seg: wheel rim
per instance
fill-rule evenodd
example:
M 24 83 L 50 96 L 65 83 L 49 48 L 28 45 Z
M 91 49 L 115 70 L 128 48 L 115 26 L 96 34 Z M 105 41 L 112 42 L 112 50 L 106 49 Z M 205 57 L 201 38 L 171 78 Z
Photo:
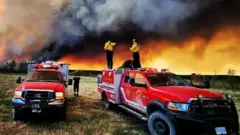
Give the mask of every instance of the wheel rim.
M 153 128 L 154 132 L 160 135 L 169 135 L 170 131 L 168 124 L 164 121 L 160 119 L 155 119 L 153 122 Z

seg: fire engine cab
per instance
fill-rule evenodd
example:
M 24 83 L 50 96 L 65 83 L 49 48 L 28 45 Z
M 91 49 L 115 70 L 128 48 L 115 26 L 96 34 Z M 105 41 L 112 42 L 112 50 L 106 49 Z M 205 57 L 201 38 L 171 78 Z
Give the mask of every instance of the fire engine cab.
M 219 93 L 208 90 L 202 86 L 201 87 L 195 86 L 189 83 L 176 74 L 172 73 L 167 69 L 158 70 L 153 68 L 139 68 L 141 69 L 128 68 L 131 66 L 123 66 L 114 70 L 108 69 L 102 70 L 102 74 L 98 75 L 98 87 L 97 89 L 104 103 L 105 108 L 109 109 L 117 106 L 131 113 L 141 119 L 147 121 L 149 130 L 152 135 L 174 135 L 178 134 L 185 135 L 189 134 L 193 135 L 202 134 L 209 134 L 213 135 L 224 134 L 238 135 L 239 126 L 237 110 L 233 101 L 230 95 L 222 95 Z
M 33 61 L 28 61 L 28 72 L 27 76 L 22 80 L 19 76 L 16 82 L 19 84 L 14 91 L 14 96 L 12 100 L 13 107 L 12 110 L 12 118 L 15 120 L 19 120 L 24 114 L 31 113 L 43 113 L 50 112 L 50 110 L 59 116 L 60 119 L 64 120 L 66 117 L 66 101 L 68 94 L 68 88 L 67 90 L 68 85 L 72 85 L 72 81 L 70 78 L 68 81 L 68 73 L 69 63 L 64 63 L 60 62 L 48 61 L 40 63 L 37 63 Z

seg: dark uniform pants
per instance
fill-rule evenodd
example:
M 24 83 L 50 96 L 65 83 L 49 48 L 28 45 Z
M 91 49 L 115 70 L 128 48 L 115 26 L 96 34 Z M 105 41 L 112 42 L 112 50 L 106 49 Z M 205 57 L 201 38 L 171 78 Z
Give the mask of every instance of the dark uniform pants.
M 74 96 L 77 92 L 78 95 L 79 91 L 79 84 L 74 84 Z
M 133 55 L 133 67 L 136 68 L 141 68 L 140 59 L 140 57 L 139 52 L 134 52 Z
M 113 65 L 113 51 L 111 51 L 107 50 L 106 52 L 107 66 L 109 69 L 112 69 Z

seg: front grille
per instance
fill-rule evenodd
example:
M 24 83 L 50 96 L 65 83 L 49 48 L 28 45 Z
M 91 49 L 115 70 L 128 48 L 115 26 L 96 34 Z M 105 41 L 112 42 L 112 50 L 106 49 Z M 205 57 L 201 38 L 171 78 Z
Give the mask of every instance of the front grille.
M 202 102 L 198 101 L 194 101 L 190 104 L 190 108 L 189 110 L 191 114 L 202 115 L 223 115 L 228 114 L 228 115 L 232 113 L 233 112 L 232 107 L 228 100 L 202 100 Z
M 47 101 L 55 99 L 55 92 L 53 91 L 40 91 L 42 90 L 36 91 L 31 91 L 27 90 L 29 91 L 23 91 L 22 96 L 23 99 L 26 100 L 36 100 Z

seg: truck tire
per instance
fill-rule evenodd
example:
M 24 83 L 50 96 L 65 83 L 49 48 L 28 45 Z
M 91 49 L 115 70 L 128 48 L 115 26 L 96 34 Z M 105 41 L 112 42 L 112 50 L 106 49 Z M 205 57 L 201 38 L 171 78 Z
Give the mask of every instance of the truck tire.
M 111 109 L 111 104 L 108 100 L 106 96 L 104 94 L 103 100 L 105 109 L 106 108 L 107 109 Z
M 61 121 L 65 121 L 67 116 L 67 110 L 66 99 L 63 107 L 63 108 L 60 109 L 60 116 L 59 116 Z
M 110 110 L 115 108 L 117 106 L 109 101 L 108 100 L 105 94 L 104 93 L 103 98 L 104 106 L 105 108 Z
M 157 111 L 153 113 L 152 113 L 149 118 L 148 121 L 148 127 L 151 134 L 152 135 L 176 135 L 176 129 L 174 125 L 168 117 L 164 114 L 158 111 Z
M 20 118 L 21 118 L 19 113 L 16 109 L 12 109 L 12 119 L 15 120 L 20 120 Z

